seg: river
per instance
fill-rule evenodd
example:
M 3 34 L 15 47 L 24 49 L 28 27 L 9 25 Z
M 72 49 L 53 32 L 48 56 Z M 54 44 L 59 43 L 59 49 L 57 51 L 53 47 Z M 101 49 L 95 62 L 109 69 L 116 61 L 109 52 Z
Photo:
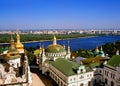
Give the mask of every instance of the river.
M 91 37 L 79 38 L 69 39 L 70 43 L 71 51 L 81 49 L 79 48 L 84 49 L 90 49 L 88 50 L 93 49 L 97 46 L 100 46 L 105 44 L 109 42 L 114 42 L 118 40 L 120 40 L 120 36 L 114 36 L 108 35 L 110 36 L 103 36 Z M 24 43 L 24 46 L 27 47 L 32 47 L 30 46 L 35 47 L 36 47 L 40 45 L 40 44 L 44 45 L 45 49 L 48 45 L 52 44 L 52 38 L 51 41 L 38 42 Z M 68 40 L 57 40 L 57 43 L 61 45 L 65 44 L 65 45 L 67 49 L 68 44 Z M 10 45 L 8 44 L 3 44 L 8 46 Z

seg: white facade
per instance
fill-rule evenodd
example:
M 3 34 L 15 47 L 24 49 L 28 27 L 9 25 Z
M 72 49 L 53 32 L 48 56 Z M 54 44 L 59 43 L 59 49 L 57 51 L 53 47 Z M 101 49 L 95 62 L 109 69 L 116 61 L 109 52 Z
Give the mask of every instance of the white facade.
M 92 81 L 93 75 L 93 70 L 92 72 L 88 72 L 81 74 L 80 74 L 76 75 L 78 74 L 68 77 L 68 81 L 69 85 L 67 86 L 91 86 L 92 84 L 91 79 Z
M 93 71 L 89 72 L 82 73 L 80 74 L 76 74 L 71 76 L 67 76 L 65 75 L 53 66 L 49 64 L 48 69 L 47 67 L 48 70 L 45 71 L 48 71 L 49 69 L 49 72 L 51 74 L 49 74 L 52 79 L 60 86 L 94 86 L 91 84 L 94 84 L 90 81 L 93 79 L 94 72 Z
M 39 61 L 39 70 L 43 71 L 42 72 L 42 74 L 47 74 L 60 86 L 94 86 L 93 83 L 95 79 L 94 78 L 94 71 L 96 70 L 87 71 L 85 66 L 81 64 L 81 66 L 79 66 L 76 72 L 76 74 L 74 70 L 74 74 L 68 76 L 64 74 L 64 73 L 59 70 L 54 66 L 48 62 L 47 64 L 46 60 L 52 61 L 56 61 L 59 58 L 63 58 L 67 60 L 70 59 L 71 54 L 70 51 L 70 47 L 68 44 L 68 48 L 67 52 L 66 50 L 63 52 L 52 52 L 52 54 L 49 50 L 49 52 L 45 52 L 43 47 L 43 51 L 41 47 L 40 46 Z M 54 46 L 54 44 L 57 45 L 56 39 L 54 36 L 53 44 Z M 55 49 L 60 49 L 58 48 L 52 48 Z M 65 50 L 64 46 L 63 47 Z M 51 47 L 50 50 L 52 49 Z M 60 63 L 59 65 L 61 65 Z M 64 70 L 66 70 L 65 68 Z
M 9 64 L 14 67 L 16 68 L 21 66 L 21 63 L 20 58 L 18 58 L 14 59 L 8 60 L 8 64 Z
M 103 78 L 105 85 L 106 86 L 120 86 L 120 66 L 116 68 L 112 67 L 108 65 L 105 65 L 103 71 Z

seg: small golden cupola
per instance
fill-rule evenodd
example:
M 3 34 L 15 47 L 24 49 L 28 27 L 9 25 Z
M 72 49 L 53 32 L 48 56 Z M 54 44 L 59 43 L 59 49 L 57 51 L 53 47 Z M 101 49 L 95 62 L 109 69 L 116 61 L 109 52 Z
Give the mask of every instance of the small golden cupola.
M 102 52 L 103 50 L 102 45 L 100 49 Z
M 58 44 L 57 45 L 57 40 L 55 36 L 54 34 L 53 40 L 52 38 L 53 44 L 50 45 L 44 50 L 48 53 L 55 53 L 53 54 L 57 53 L 61 53 L 66 52 L 66 51 L 63 46 L 62 46 Z
M 22 43 L 20 41 L 20 36 L 17 30 L 16 35 L 16 45 L 15 46 L 18 51 L 24 51 L 24 47 Z
M 11 38 L 10 42 L 11 46 L 10 49 L 15 49 L 15 44 L 14 40 L 12 36 L 12 32 L 11 34 Z
M 98 45 L 95 50 L 97 53 L 99 52 Z
M 57 44 L 55 35 L 54 34 L 53 41 L 53 45 L 56 45 Z
M 19 52 L 18 51 L 15 47 L 15 46 L 14 40 L 11 33 L 11 38 L 10 42 L 11 46 L 9 50 L 7 51 L 6 55 L 7 59 L 13 59 L 20 58 Z

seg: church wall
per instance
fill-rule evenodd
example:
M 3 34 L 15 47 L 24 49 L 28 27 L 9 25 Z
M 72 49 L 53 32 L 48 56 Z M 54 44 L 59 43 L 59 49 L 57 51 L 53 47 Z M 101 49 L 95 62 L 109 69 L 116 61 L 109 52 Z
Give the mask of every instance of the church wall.
M 47 56 L 57 57 L 66 55 L 66 52 L 62 52 L 60 53 L 46 53 L 46 57 Z
M 16 38 L 17 40 L 15 44 L 14 41 L 11 34 L 11 45 L 10 49 L 3 52 L 3 56 L 6 56 L 5 58 L 4 60 L 4 58 L 2 59 L 4 63 L 1 63 L 0 66 L 0 81 L 3 81 L 1 82 L 0 82 L 0 86 L 2 85 L 3 86 L 30 86 L 31 82 L 32 84 L 32 80 L 31 76 L 32 78 L 30 71 L 28 63 L 28 57 L 25 62 L 24 59 L 25 61 L 24 46 L 20 41 L 20 36 L 17 31 L 16 36 Z M 19 73 L 19 69 L 20 67 L 24 67 L 20 69 L 22 70 L 20 71 L 23 71 L 23 69 L 25 70 L 25 74 L 21 74 Z M 8 59 L 6 59 L 7 56 L 7 58 L 10 58 Z M 4 70 L 7 69 L 7 71 Z M 7 64 L 6 61 L 7 60 Z
M 13 59 L 8 61 L 8 63 L 16 68 L 21 66 L 20 62 L 20 58 L 16 58 L 18 59 Z
M 86 86 L 88 86 L 88 83 L 91 82 L 91 81 L 93 77 L 93 71 L 91 72 L 87 72 L 82 74 L 78 74 L 71 76 L 68 77 L 68 81 L 69 85 L 67 86 L 80 86 L 82 84 Z
M 118 86 L 117 83 L 118 85 L 118 81 L 117 81 L 119 74 L 117 76 L 117 72 L 116 69 L 107 65 L 106 65 L 103 70 L 103 81 L 104 79 L 105 86 Z M 114 85 L 111 85 L 111 83 L 112 81 Z M 119 76 L 119 78 L 120 78 L 120 77 Z M 106 82 L 106 80 L 107 80 L 107 81 Z

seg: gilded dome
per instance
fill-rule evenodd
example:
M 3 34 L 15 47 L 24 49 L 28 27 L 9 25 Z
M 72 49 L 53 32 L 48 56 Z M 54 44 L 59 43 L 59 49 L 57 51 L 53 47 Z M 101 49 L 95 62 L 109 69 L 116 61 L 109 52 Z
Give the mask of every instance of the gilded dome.
M 16 48 L 12 48 L 8 50 L 6 55 L 7 59 L 14 59 L 22 57 L 20 56 L 18 50 L 14 49 Z
M 19 51 L 15 48 L 15 44 L 13 39 L 11 34 L 11 38 L 10 42 L 11 46 L 9 50 L 7 51 L 6 55 L 6 59 L 14 59 L 22 57 L 19 55 Z
M 22 43 L 20 42 L 18 43 L 16 43 L 15 47 L 18 48 L 23 48 L 24 47 Z
M 45 51 L 48 53 L 58 53 L 65 52 L 65 50 L 63 46 L 56 44 L 57 45 L 52 44 L 48 46 Z
M 14 54 L 18 54 L 19 53 L 14 47 L 13 49 L 9 49 L 7 53 Z
M 54 34 L 53 40 L 53 44 L 49 45 L 46 49 L 45 52 L 50 53 L 59 53 L 66 52 L 63 46 L 57 44 L 57 40 Z
M 20 51 L 23 50 L 24 46 L 23 45 L 20 41 L 20 36 L 17 31 L 16 36 L 16 41 L 17 39 L 16 44 L 16 46 L 15 44 L 16 49 Z

